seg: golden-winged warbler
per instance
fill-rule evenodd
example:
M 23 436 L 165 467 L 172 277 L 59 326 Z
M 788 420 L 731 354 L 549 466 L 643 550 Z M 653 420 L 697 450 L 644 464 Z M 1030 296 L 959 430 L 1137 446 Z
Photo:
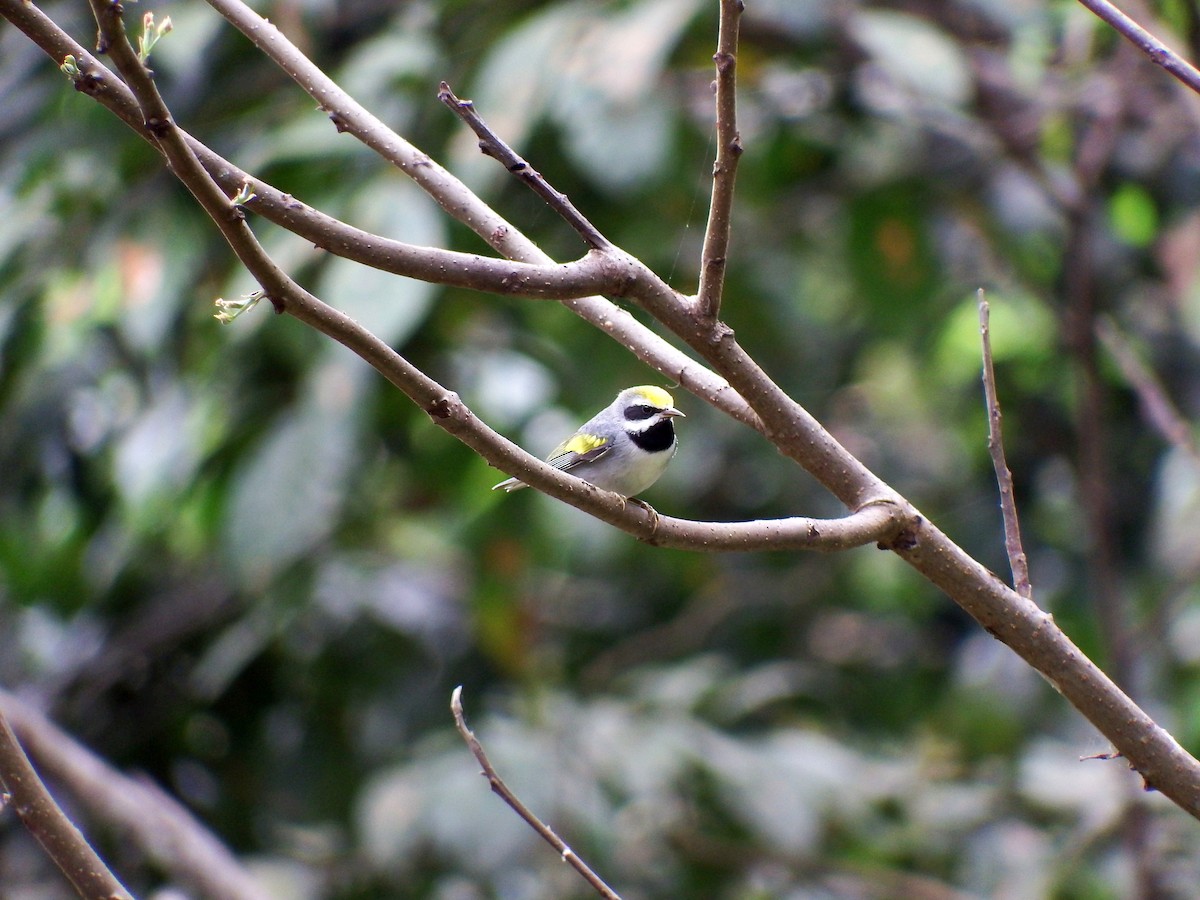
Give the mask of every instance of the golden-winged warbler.
M 674 407 L 672 397 L 663 389 L 653 386 L 635 386 L 623 390 L 611 404 L 581 426 L 578 431 L 555 448 L 545 460 L 549 464 L 589 482 L 597 487 L 631 497 L 647 489 L 660 477 L 678 448 L 673 419 L 685 415 Z M 516 491 L 528 485 L 516 478 L 511 478 L 494 486 L 494 490 Z

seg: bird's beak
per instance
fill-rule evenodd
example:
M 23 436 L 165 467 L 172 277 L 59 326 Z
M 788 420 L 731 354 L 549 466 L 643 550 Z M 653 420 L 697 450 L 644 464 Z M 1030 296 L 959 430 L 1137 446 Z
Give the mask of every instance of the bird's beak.
M 670 407 L 661 411 L 660 415 L 670 418 L 678 417 L 682 418 L 686 418 L 685 414 L 679 410 L 672 407 Z

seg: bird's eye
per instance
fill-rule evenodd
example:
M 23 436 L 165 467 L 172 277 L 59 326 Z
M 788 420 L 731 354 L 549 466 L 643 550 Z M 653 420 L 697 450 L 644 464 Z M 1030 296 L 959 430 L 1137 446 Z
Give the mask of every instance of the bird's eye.
M 624 415 L 627 420 L 636 421 L 646 420 L 650 418 L 661 411 L 652 406 L 643 404 L 637 404 L 631 406 L 626 409 Z

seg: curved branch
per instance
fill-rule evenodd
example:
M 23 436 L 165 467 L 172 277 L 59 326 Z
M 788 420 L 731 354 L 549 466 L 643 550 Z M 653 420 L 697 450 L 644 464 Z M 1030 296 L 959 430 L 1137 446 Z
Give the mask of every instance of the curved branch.
M 133 900 L 132 896 L 108 868 L 77 828 L 60 808 L 38 776 L 18 741 L 4 714 L 0 709 L 0 780 L 19 818 L 84 900 Z
M 652 521 L 650 535 L 633 534 L 651 545 L 692 550 L 725 551 L 816 550 L 830 552 L 845 550 L 870 544 L 890 544 L 909 524 L 900 506 L 890 500 L 883 499 L 867 505 L 855 512 L 839 519 L 819 519 L 800 517 L 740 522 L 702 522 L 658 516 Z
M 433 422 L 466 445 L 491 465 L 541 491 L 653 545 L 708 552 L 783 549 L 840 550 L 872 543 L 890 544 L 912 523 L 905 504 L 897 503 L 886 493 L 866 500 L 856 512 L 842 519 L 826 520 L 800 517 L 735 523 L 699 522 L 660 516 L 651 508 L 598 488 L 535 457 L 482 423 L 455 393 L 442 386 L 361 325 L 306 292 L 288 294 L 285 311 L 355 352 L 429 414 Z

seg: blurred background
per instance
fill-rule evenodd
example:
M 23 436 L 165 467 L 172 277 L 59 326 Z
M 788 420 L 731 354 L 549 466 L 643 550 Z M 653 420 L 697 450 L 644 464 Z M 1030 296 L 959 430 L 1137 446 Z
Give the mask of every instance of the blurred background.
M 1104 897 L 1192 896 L 1200 874 L 1200 828 L 1117 763 L 1078 759 L 1110 748 L 1048 685 L 901 562 L 887 553 L 706 555 L 651 548 L 531 491 L 501 497 L 488 489 L 501 478 L 346 350 L 264 307 L 219 326 L 212 301 L 254 289 L 210 224 L 150 148 L 69 83 L 20 33 L 0 27 L 0 685 L 40 707 L 105 759 L 165 785 L 284 898 L 552 898 L 589 896 L 581 881 L 488 790 L 448 714 L 451 688 L 463 684 L 467 716 L 509 784 L 625 897 Z M 1200 102 L 1076 4 L 1065 0 L 747 0 L 738 70 L 741 162 L 724 317 L 763 366 L 852 450 L 986 565 L 1008 577 L 983 404 L 975 289 L 987 288 L 1005 433 L 1038 603 L 1193 753 L 1200 751 L 1200 467 L 1190 424 L 1200 408 Z M 710 184 L 716 0 L 277 0 L 257 6 L 365 106 L 461 177 L 559 260 L 584 252 L 573 232 L 490 160 L 434 96 L 445 79 L 609 236 L 683 291 L 694 291 Z M 440 289 L 359 268 L 252 217 L 265 246 L 308 288 L 369 326 L 507 435 L 539 454 L 628 385 L 664 380 L 558 305 Z M 143 7 L 175 22 L 152 62 L 177 119 L 202 141 L 279 188 L 357 226 L 413 243 L 490 252 L 395 171 L 333 126 L 305 95 L 202 2 L 181 0 Z M 763 440 L 679 391 L 681 452 L 646 499 L 666 514 L 706 519 L 839 514 L 837 503 Z M 68 897 L 65 883 L 11 814 L 0 820 L 0 895 Z M 101 821 L 82 825 L 135 892 L 166 896 L 171 879 Z M 1200 52 L 1196 6 L 1172 0 L 1128 9 L 1188 57 Z M 86 46 L 95 41 L 84 3 L 45 7 Z

